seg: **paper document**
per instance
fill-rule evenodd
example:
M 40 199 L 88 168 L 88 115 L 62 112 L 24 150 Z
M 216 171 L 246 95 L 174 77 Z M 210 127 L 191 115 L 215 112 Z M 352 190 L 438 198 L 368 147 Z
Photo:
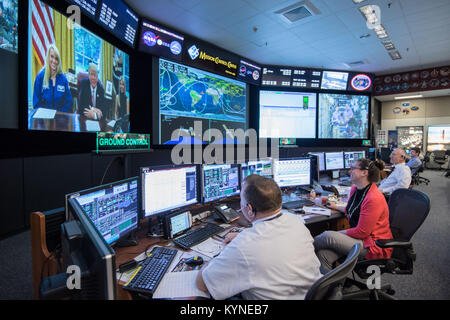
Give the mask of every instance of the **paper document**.
M 303 209 L 304 210 L 306 214 L 318 214 L 328 216 L 332 215 L 331 214 L 331 210 L 329 209 L 322 208 L 313 206 L 311 207 L 304 206 Z
M 33 116 L 34 119 L 54 119 L 56 112 L 57 111 L 53 109 L 39 108 L 35 113 Z
M 224 242 L 210 238 L 199 244 L 192 247 L 190 248 L 193 250 L 197 252 L 201 255 L 208 256 L 206 257 L 212 258 L 221 252 L 225 246 Z
M 196 285 L 196 278 L 199 271 L 188 271 L 184 272 L 170 272 L 166 273 L 153 295 L 153 298 L 177 298 L 200 297 L 210 298 L 209 292 L 208 294 L 198 289 Z
M 98 132 L 101 131 L 100 126 L 98 121 L 88 120 L 86 120 L 86 131 Z

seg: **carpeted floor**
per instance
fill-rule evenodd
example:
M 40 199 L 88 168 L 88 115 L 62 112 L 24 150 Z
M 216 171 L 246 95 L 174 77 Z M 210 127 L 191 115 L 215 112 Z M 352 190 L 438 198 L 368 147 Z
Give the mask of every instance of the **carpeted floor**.
M 413 275 L 382 275 L 382 284 L 391 283 L 396 291 L 395 296 L 399 299 L 409 300 L 414 299 L 429 299 L 433 300 L 450 299 L 450 274 L 449 270 L 450 262 L 450 178 L 445 178 L 441 171 L 426 171 L 421 175 L 431 180 L 430 185 L 421 184 L 417 189 L 427 194 L 431 200 L 431 211 L 425 222 L 412 239 L 417 258 Z M 0 300 L 11 299 L 25 300 L 33 298 L 31 269 L 31 243 L 30 232 L 28 231 L 0 241 Z

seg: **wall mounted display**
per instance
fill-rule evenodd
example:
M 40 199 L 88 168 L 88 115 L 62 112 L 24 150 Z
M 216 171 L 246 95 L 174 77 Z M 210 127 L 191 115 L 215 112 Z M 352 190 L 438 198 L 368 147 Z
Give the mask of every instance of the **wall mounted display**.
M 450 125 L 437 125 L 433 126 L 428 126 L 427 143 L 427 151 L 446 150 L 450 150 Z
M 388 130 L 388 147 L 389 149 L 398 148 L 398 131 L 396 130 Z
M 404 93 L 422 91 L 446 89 L 450 88 L 450 66 L 446 66 L 442 67 L 438 67 L 429 69 L 392 74 L 375 77 L 374 82 L 374 94 L 375 96 L 399 93 Z
M 417 147 L 423 150 L 423 146 L 424 130 L 423 126 L 401 126 L 396 128 L 398 132 L 398 147 L 404 149 L 409 149 Z

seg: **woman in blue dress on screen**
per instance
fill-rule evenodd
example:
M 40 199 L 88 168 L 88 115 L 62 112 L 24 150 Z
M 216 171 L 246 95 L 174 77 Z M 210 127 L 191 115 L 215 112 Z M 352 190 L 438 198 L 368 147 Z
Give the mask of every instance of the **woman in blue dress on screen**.
M 59 111 L 73 113 L 73 99 L 69 87 L 69 83 L 66 77 L 62 71 L 60 54 L 57 48 L 54 44 L 51 44 L 47 51 L 45 65 L 36 77 L 34 85 L 33 98 L 33 109 L 42 108 L 53 109 Z

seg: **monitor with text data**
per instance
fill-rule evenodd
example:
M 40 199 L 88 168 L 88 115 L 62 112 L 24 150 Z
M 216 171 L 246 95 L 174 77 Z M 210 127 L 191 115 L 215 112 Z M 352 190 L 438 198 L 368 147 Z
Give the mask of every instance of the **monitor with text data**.
M 202 170 L 202 195 L 203 203 L 207 203 L 231 196 L 236 195 L 240 193 L 239 169 L 239 165 L 231 164 L 215 164 L 211 165 L 203 165 Z
M 314 139 L 316 136 L 316 113 L 317 109 L 316 102 L 316 93 L 276 91 L 266 91 L 262 90 L 260 93 L 260 109 L 259 132 L 260 138 L 310 138 Z
M 326 170 L 335 170 L 344 169 L 344 159 L 343 152 L 326 152 L 325 155 Z
M 344 155 L 344 164 L 346 169 L 350 169 L 353 163 L 360 159 L 364 159 L 365 157 L 365 151 L 353 151 L 351 152 L 345 152 Z
M 311 158 L 294 158 L 292 159 L 282 159 L 274 160 L 273 169 L 273 173 L 275 182 L 281 187 L 287 187 L 306 186 L 311 184 Z
M 197 203 L 197 168 L 194 164 L 193 166 L 178 166 L 156 167 L 147 167 L 141 168 L 142 200 L 144 217 L 146 217 L 179 209 L 186 206 L 192 205 Z
M 323 152 L 314 153 L 316 152 L 310 152 L 309 154 L 317 156 L 319 159 L 319 169 L 320 171 L 324 171 L 326 170 L 325 165 L 325 153 Z
M 128 234 L 138 226 L 138 179 L 136 177 L 74 193 L 69 196 L 69 199 L 75 199 L 82 209 L 84 213 L 92 222 L 107 243 L 111 244 Z
M 269 159 L 265 160 L 259 160 L 251 161 L 241 164 L 241 181 L 244 181 L 245 178 L 253 174 L 256 174 L 264 177 L 271 178 L 273 177 L 272 163 L 272 159 Z

